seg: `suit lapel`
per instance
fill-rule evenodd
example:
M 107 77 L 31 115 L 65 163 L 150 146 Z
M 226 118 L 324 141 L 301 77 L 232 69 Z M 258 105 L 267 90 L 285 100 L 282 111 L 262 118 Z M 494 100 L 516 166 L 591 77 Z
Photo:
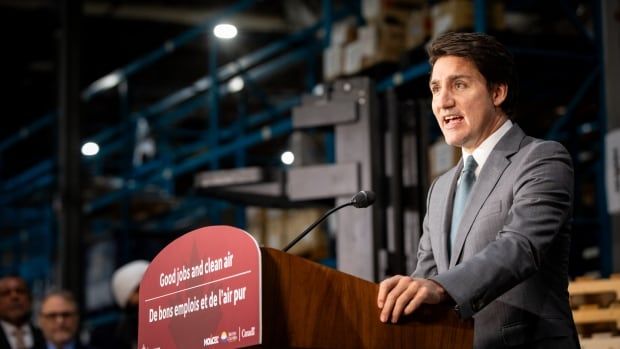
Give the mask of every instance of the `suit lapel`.
M 438 271 L 447 270 L 449 265 L 448 243 L 447 243 L 450 233 L 451 221 L 455 189 L 458 178 L 463 166 L 462 158 L 457 165 L 451 171 L 446 173 L 445 175 L 449 181 L 449 185 L 439 188 L 441 191 L 438 197 L 442 199 L 439 213 L 443 211 L 443 217 L 441 217 L 440 234 L 438 234 L 438 246 L 434 247 L 434 250 L 440 251 L 437 256 Z
M 501 140 L 497 144 L 487 159 L 475 183 L 469 198 L 458 229 L 456 239 L 452 251 L 450 262 L 450 268 L 454 267 L 460 258 L 467 237 L 471 231 L 474 222 L 481 208 L 497 184 L 501 176 L 510 163 L 509 157 L 518 151 L 521 141 L 525 135 L 521 129 L 515 124 Z M 451 218 L 451 213 L 452 203 L 449 210 Z M 451 193 L 455 192 L 452 189 Z
M 6 334 L 5 333 L 3 328 L 0 328 L 0 349 L 10 349 L 11 347 Z

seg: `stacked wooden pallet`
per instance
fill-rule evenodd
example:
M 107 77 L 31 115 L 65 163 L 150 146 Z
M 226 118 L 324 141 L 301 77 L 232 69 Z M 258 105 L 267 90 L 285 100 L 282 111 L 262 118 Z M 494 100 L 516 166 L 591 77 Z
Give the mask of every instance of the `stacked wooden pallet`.
M 582 349 L 620 349 L 620 275 L 613 275 L 608 279 L 578 278 L 569 284 L 569 291 L 574 320 L 578 330 Z

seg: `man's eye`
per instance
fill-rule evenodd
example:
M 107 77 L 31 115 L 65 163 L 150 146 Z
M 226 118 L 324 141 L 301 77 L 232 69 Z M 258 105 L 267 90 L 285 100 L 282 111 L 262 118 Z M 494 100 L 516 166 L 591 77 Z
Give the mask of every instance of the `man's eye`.
M 462 82 L 457 82 L 456 81 L 455 86 L 458 89 L 462 89 L 466 87 L 466 85 Z

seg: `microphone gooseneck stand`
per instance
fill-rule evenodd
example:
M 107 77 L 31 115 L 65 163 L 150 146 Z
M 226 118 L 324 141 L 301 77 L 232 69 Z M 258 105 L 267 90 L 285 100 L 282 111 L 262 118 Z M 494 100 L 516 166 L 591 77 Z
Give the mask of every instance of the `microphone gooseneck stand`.
M 287 245 L 282 251 L 286 252 L 292 247 L 315 227 L 319 224 L 332 213 L 344 207 L 353 205 L 355 203 L 351 202 L 347 202 L 347 203 L 341 205 L 333 208 L 328 211 L 325 213 L 316 221 L 305 230 Z
M 364 208 L 369 206 L 373 204 L 375 200 L 375 193 L 371 191 L 360 191 L 348 202 L 331 209 L 324 214 L 316 221 L 306 229 L 285 247 L 282 251 L 286 252 L 300 240 L 304 237 L 315 227 L 331 214 L 336 211 L 347 206 L 353 206 L 357 208 Z

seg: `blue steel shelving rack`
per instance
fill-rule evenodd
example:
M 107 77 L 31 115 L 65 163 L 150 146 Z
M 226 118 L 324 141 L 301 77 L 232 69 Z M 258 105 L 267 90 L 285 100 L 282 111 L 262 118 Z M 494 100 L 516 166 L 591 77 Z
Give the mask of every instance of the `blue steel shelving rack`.
M 218 63 L 216 38 L 210 36 L 208 63 L 210 73 L 191 84 L 140 110 L 132 111 L 129 101 L 129 78 L 194 40 L 199 39 L 223 18 L 253 8 L 257 0 L 245 0 L 237 2 L 200 25 L 168 41 L 147 55 L 95 81 L 83 91 L 82 98 L 86 105 L 104 92 L 116 90 L 120 103 L 121 124 L 106 128 L 86 138 L 100 144 L 101 151 L 96 157 L 83 159 L 83 167 L 91 171 L 91 175 L 105 175 L 100 164 L 115 155 L 126 150 L 138 118 L 143 118 L 151 122 L 152 130 L 162 135 L 159 145 L 160 155 L 138 167 L 126 166 L 125 172 L 120 174 L 120 187 L 84 203 L 83 212 L 91 221 L 86 230 L 99 238 L 107 230 L 121 231 L 117 260 L 121 263 L 131 258 L 126 243 L 130 228 L 146 228 L 160 234 L 167 231 L 188 231 L 194 223 L 209 217 L 212 224 L 219 223 L 222 210 L 229 208 L 232 204 L 189 193 L 155 222 L 144 223 L 141 227 L 131 220 L 126 203 L 132 196 L 155 187 L 163 197 L 175 197 L 175 178 L 206 168 L 217 169 L 220 159 L 233 157 L 236 167 L 246 165 L 246 150 L 258 144 L 289 134 L 292 129 L 289 113 L 292 108 L 301 102 L 298 95 L 270 101 L 257 84 L 271 76 L 292 66 L 302 64 L 318 68 L 314 62 L 329 41 L 331 22 L 360 10 L 355 4 L 332 10 L 331 1 L 323 0 L 323 19 L 308 28 L 301 30 L 226 64 Z M 43 279 L 45 283 L 53 283 L 56 256 L 57 222 L 52 209 L 56 182 L 56 158 L 53 156 L 32 166 L 25 171 L 0 183 L 0 227 L 7 233 L 0 246 L 4 256 L 1 273 L 18 272 L 32 281 Z M 241 75 L 249 91 L 254 89 L 267 107 L 260 112 L 248 113 L 239 98 L 237 122 L 227 125 L 220 125 L 220 99 L 232 93 L 224 82 Z M 174 148 L 164 143 L 173 124 L 182 120 L 202 108 L 206 108 L 209 116 L 207 130 L 203 135 Z M 55 125 L 57 113 L 50 112 L 13 135 L 0 141 L 0 152 L 19 147 L 21 142 Z M 98 217 L 97 213 L 112 205 L 120 205 L 125 211 L 120 221 Z M 245 227 L 243 207 L 237 207 L 235 214 L 236 226 Z M 316 81 L 316 70 L 308 70 L 306 87 L 308 91 Z M 36 205 L 22 203 L 34 196 L 40 196 Z

